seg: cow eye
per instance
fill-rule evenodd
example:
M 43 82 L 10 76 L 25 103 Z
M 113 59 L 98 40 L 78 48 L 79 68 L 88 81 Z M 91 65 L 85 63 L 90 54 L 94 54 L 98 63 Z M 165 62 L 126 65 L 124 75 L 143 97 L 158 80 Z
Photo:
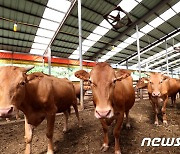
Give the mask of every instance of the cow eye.
M 161 80 L 160 83 L 161 84 L 164 82 Z
M 19 83 L 22 87 L 23 86 L 27 83 L 24 81 L 23 81 Z
M 152 84 L 151 80 L 149 83 Z

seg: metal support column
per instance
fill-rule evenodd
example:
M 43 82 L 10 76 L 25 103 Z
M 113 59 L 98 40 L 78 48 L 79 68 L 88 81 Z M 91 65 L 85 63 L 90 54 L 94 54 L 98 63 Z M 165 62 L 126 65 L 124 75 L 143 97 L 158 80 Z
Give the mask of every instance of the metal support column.
M 126 67 L 128 70 L 128 59 L 126 62 Z
M 48 71 L 49 69 L 48 74 L 51 75 L 51 50 L 49 46 L 48 48 Z
M 171 67 L 171 76 L 173 79 L 173 69 Z
M 137 39 L 137 45 L 138 59 L 138 64 L 139 74 L 139 78 L 141 78 L 141 70 L 140 57 L 140 50 L 139 37 L 138 25 L 136 25 L 136 29 Z
M 44 72 L 45 64 L 44 60 L 44 56 L 43 55 L 42 64 L 42 72 Z
M 81 0 L 78 0 L 78 20 L 79 34 L 79 53 L 80 67 L 81 71 L 83 69 L 82 66 L 82 33 L 81 18 Z M 83 110 L 84 109 L 83 96 L 83 80 L 80 80 L 80 101 L 81 109 Z
M 148 63 L 146 63 L 146 67 L 145 70 L 147 73 L 148 69 Z
M 136 29 L 137 39 L 137 46 L 138 58 L 138 62 L 139 76 L 139 80 L 141 77 L 141 66 L 140 61 L 141 63 L 140 58 L 140 47 L 139 38 L 139 34 L 138 25 L 136 25 Z M 140 99 L 143 99 L 142 90 L 141 88 L 140 91 Z
M 167 41 L 165 39 L 165 43 L 166 53 L 166 62 L 167 66 L 166 64 L 167 68 L 167 73 L 169 76 L 169 69 L 168 56 L 167 45 Z

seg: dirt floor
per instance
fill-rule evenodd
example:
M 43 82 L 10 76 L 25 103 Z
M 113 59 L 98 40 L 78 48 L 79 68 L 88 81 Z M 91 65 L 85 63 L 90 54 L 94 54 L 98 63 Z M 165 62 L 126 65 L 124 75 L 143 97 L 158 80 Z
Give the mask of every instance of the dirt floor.
M 141 147 L 141 142 L 144 137 L 149 137 L 153 138 L 156 137 L 175 138 L 180 137 L 180 99 L 177 100 L 177 105 L 175 108 L 171 108 L 169 103 L 167 107 L 168 125 L 167 127 L 163 126 L 161 121 L 160 126 L 155 126 L 153 123 L 154 116 L 149 100 L 145 100 L 136 102 L 130 113 L 131 119 L 132 128 L 129 130 L 123 128 L 121 132 L 120 138 L 120 142 L 122 154 L 180 154 L 180 147 L 161 147 L 163 146 L 157 147 L 147 146 Z M 80 115 L 83 120 L 83 127 L 81 128 L 78 127 L 77 120 L 74 114 L 71 114 L 69 121 L 69 128 L 68 132 L 64 134 L 62 133 L 64 118 L 62 115 L 56 117 L 56 121 L 54 133 L 55 154 L 99 154 L 101 153 L 110 154 L 114 153 L 114 138 L 112 134 L 113 124 L 109 129 L 109 133 L 110 147 L 107 152 L 101 152 L 100 149 L 102 142 L 102 128 L 100 123 L 94 116 L 94 110 L 92 109 L 90 110 L 85 110 L 80 112 Z M 24 124 L 23 120 L 15 122 L 0 122 L 0 154 L 20 154 L 24 152 Z M 46 125 L 46 120 L 41 125 L 36 128 L 34 132 L 33 145 L 33 154 L 42 154 L 46 153 L 47 144 L 46 139 L 45 133 Z

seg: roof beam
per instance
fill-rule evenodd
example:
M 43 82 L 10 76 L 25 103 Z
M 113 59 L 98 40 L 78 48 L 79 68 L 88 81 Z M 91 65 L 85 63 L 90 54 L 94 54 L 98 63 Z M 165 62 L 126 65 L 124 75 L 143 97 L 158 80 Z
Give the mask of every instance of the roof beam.
M 157 11 L 163 7 L 161 6 L 163 6 L 171 0 L 161 0 L 154 8 L 147 13 L 141 18 L 136 21 L 124 31 L 121 33 L 115 38 L 110 42 L 110 44 L 114 44 L 116 42 L 126 34 L 130 32 L 134 27 L 142 22 L 147 18 L 153 14 Z M 111 45 L 107 45 L 105 46 L 94 55 L 93 55 L 91 60 L 93 60 L 97 57 L 98 57 L 100 53 L 110 46 Z
M 76 2 L 77 1 L 73 1 L 70 6 L 69 8 L 65 14 L 65 15 L 58 27 L 50 41 L 43 55 L 44 55 L 47 53 L 49 46 L 50 48 L 52 44 L 56 38 L 63 25 L 67 19 L 68 16 L 71 12 L 75 6 Z
M 8 46 L 18 47 L 22 48 L 31 49 L 31 45 L 30 47 L 26 46 L 23 46 L 11 44 L 7 44 L 3 43 L 4 44 L 0 43 L 0 46 L 7 46 L 8 49 Z M 13 52 L 13 51 L 12 50 L 12 52 Z
M 24 32 L 20 31 L 16 31 L 15 33 L 19 34 L 17 33 L 21 34 L 28 35 L 35 37 L 35 34 L 33 33 Z M 5 28 L 1 28 L 1 32 L 2 31 L 4 31 L 2 30 L 14 33 L 14 31 L 11 30 L 13 29 Z M 2 33 L 3 33 L 4 32 L 2 32 Z
M 28 15 L 34 17 L 41 19 L 43 17 L 36 15 L 38 14 L 30 14 L 32 13 L 22 11 L 17 9 L 11 8 L 6 6 L 0 5 L 1 8 L 3 8 L 7 9 L 11 11 L 20 12 L 20 13 Z M 14 20 L 16 20 L 15 18 Z
M 3 37 L 3 39 L 9 39 L 15 41 L 13 40 L 20 41 L 29 43 L 33 43 L 33 41 L 29 41 L 27 38 L 27 40 L 25 39 L 21 39 L 17 38 L 19 39 L 13 37 L 9 37 L 3 36 L 0 35 L 0 37 Z M 43 43 L 38 43 L 41 44 Z
M 140 53 L 154 46 L 160 42 L 161 42 L 167 39 L 180 31 L 180 28 L 177 29 L 171 33 L 167 35 L 162 38 L 161 38 L 158 40 L 152 43 L 141 50 Z M 128 59 L 133 57 L 137 55 L 138 53 L 137 52 L 135 53 L 126 59 L 118 63 L 119 64 L 120 64 L 128 60 Z

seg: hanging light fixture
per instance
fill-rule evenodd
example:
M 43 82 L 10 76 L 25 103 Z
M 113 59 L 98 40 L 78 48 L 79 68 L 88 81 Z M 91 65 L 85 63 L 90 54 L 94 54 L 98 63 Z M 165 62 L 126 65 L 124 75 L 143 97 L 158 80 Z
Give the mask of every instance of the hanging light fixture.
M 15 10 L 14 16 L 14 20 L 13 31 L 16 32 L 17 30 L 17 12 Z M 15 4 L 17 11 L 18 9 L 18 0 L 16 0 Z
M 16 32 L 17 30 L 17 23 L 15 22 L 13 27 L 13 31 Z

